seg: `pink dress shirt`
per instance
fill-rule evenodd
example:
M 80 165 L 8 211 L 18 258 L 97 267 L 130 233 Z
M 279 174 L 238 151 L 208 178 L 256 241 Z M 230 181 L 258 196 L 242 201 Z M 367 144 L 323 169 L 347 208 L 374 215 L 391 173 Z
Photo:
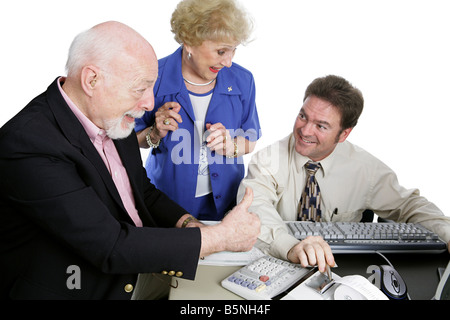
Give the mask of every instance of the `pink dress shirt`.
M 61 82 L 64 82 L 65 78 L 59 78 L 58 85 L 59 89 L 63 97 L 70 108 L 80 122 L 103 160 L 111 175 L 125 208 L 137 227 L 142 227 L 142 222 L 135 207 L 134 197 L 132 191 L 128 176 L 112 139 L 106 136 L 105 130 L 99 128 L 82 113 L 78 107 L 74 104 L 61 87 Z

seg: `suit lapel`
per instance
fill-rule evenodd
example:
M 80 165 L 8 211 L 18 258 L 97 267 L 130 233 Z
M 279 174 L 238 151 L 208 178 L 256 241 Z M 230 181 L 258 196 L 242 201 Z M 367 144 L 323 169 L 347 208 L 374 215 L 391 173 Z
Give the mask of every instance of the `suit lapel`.
M 142 196 L 143 194 L 143 183 L 142 178 L 147 178 L 144 172 L 144 168 L 142 165 L 142 160 L 138 144 L 136 135 L 133 130 L 131 135 L 124 139 L 114 141 L 117 150 L 121 158 L 123 166 L 125 167 L 133 193 L 136 208 L 144 226 L 155 226 L 156 224 L 149 213 Z
M 107 168 L 88 136 L 83 127 L 71 110 L 60 93 L 57 84 L 58 79 L 47 89 L 48 97 L 48 102 L 57 122 L 63 133 L 71 144 L 76 148 L 88 159 L 99 174 L 110 194 L 116 203 L 118 205 L 126 212 L 117 189 Z

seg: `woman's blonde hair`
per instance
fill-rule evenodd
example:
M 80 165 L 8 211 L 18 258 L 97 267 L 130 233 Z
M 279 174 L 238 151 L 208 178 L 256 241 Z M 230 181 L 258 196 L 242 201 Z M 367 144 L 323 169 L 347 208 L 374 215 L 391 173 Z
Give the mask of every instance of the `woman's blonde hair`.
M 243 8 L 239 6 L 235 0 L 183 0 L 178 5 L 172 15 L 171 22 L 172 31 L 175 35 L 175 39 L 178 43 L 193 46 L 200 46 L 205 40 L 216 41 L 232 41 L 241 44 L 245 44 L 248 40 L 251 34 L 253 27 L 253 23 L 251 19 Z

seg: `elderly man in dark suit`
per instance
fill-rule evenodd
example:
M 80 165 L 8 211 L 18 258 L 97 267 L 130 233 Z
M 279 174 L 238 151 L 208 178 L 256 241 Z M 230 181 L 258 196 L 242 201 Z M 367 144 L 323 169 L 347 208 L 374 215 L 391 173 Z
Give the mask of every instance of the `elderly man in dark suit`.
M 220 224 L 213 226 L 204 226 L 150 183 L 143 168 L 136 135 L 133 130 L 135 119 L 153 108 L 153 87 L 158 74 L 157 58 L 151 45 L 134 30 L 118 22 L 105 22 L 77 36 L 72 44 L 67 65 L 67 77 L 57 78 L 44 93 L 37 97 L 0 129 L 0 298 L 35 299 L 130 299 L 139 273 L 165 274 L 191 279 L 195 278 L 198 258 L 221 250 L 248 251 L 256 241 L 260 224 L 257 216 L 246 211 L 252 200 L 252 193 L 249 189 L 246 198 L 230 212 Z

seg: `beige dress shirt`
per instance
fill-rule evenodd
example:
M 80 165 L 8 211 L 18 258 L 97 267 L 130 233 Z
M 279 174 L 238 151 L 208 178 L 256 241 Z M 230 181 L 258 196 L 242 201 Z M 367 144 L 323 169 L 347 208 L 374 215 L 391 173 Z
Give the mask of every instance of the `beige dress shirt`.
M 447 244 L 450 239 L 450 217 L 446 216 L 432 203 L 423 198 L 417 189 L 406 189 L 399 185 L 396 174 L 382 162 L 361 148 L 347 141 L 338 144 L 332 154 L 320 162 L 322 167 L 315 175 L 322 194 L 321 204 L 322 214 L 322 221 L 360 221 L 364 210 L 371 209 L 380 217 L 400 222 L 419 223 L 438 234 Z M 300 241 L 289 235 L 284 222 L 297 220 L 299 202 L 306 182 L 307 175 L 304 165 L 309 159 L 297 153 L 294 148 L 295 140 L 292 134 L 258 152 L 250 160 L 247 177 L 242 181 L 238 193 L 237 200 L 241 201 L 246 187 L 253 188 L 254 199 L 249 211 L 256 213 L 260 218 L 262 223 L 261 232 L 257 246 L 265 252 L 282 259 L 287 259 L 287 252 Z

